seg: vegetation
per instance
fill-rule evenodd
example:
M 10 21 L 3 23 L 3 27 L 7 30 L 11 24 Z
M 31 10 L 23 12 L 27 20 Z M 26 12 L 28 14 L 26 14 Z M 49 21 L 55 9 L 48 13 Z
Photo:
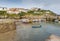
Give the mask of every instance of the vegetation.
M 6 11 L 0 11 L 0 15 L 6 15 Z
M 24 12 L 22 12 L 17 15 L 22 16 L 23 16 L 27 13 Z
M 41 15 L 39 16 L 49 14 L 54 16 L 57 15 L 53 12 L 49 10 L 43 10 L 39 9 L 37 10 L 30 10 L 26 13 L 27 12 L 21 12 L 17 14 L 7 14 L 7 12 L 5 11 L 0 11 L 0 16 L 4 16 L 4 18 L 18 18 L 16 17 L 21 18 L 23 17 L 21 16 L 30 15 L 34 15 L 32 16 L 37 15 Z M 53 18 L 49 18 L 46 16 L 46 17 L 47 20 L 51 20 Z M 47 13 L 48 12 L 50 13 Z
M 7 12 L 5 11 L 0 11 L 0 18 L 6 18 L 7 16 Z
M 18 14 L 21 20 L 22 16 L 23 16 L 27 14 L 24 12 L 20 12 L 22 13 L 18 13 Z

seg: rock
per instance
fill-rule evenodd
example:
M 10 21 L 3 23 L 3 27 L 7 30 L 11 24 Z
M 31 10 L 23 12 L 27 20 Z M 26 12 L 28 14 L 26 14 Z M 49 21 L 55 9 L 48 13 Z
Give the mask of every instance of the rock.
M 4 21 L 6 22 L 3 21 L 2 23 L 0 20 L 0 33 L 2 33 L 7 32 L 12 30 L 16 30 L 16 26 L 14 21 L 12 21 L 8 20 L 11 22 Z
M 16 36 L 16 31 L 14 30 L 12 31 L 11 31 L 4 33 L 0 33 L 0 41 L 17 41 Z
M 48 37 L 49 38 L 45 40 L 47 41 L 60 41 L 60 37 L 55 35 L 52 35 Z
M 15 22 L 11 19 L 0 19 L 0 41 L 17 41 L 16 36 L 16 27 Z

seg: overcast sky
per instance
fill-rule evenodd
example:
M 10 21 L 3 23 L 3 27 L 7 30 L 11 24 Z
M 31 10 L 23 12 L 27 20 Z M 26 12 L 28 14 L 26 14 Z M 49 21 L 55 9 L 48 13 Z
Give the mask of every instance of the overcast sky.
M 60 14 L 60 0 L 0 0 L 0 6 L 3 7 L 8 7 L 8 8 L 12 7 L 16 7 L 25 8 L 29 8 L 36 7 L 44 9 L 48 9 L 58 14 Z

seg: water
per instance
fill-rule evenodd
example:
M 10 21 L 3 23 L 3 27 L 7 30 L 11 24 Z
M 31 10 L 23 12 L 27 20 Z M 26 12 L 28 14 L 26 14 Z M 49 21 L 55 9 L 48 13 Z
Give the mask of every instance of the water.
M 20 23 L 20 25 L 17 25 L 17 31 L 16 29 L 17 35 L 17 41 L 44 41 L 52 34 L 59 36 L 60 36 L 60 24 L 56 23 L 40 23 L 28 24 L 24 24 Z M 32 25 L 42 25 L 42 27 L 40 28 L 32 28 Z

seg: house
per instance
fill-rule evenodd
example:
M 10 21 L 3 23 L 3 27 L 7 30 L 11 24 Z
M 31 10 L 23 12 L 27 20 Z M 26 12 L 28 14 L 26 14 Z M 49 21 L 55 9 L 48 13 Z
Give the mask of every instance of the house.
M 57 19 L 60 20 L 60 15 L 57 15 Z
M 26 12 L 27 14 L 28 10 L 29 9 L 20 8 L 19 7 L 19 11 L 22 12 Z
M 29 10 L 31 10 L 35 11 L 40 10 L 40 8 L 36 8 L 34 7 Z
M 9 8 L 9 11 L 8 9 L 7 13 L 12 14 L 17 14 L 23 12 L 27 12 L 28 10 L 29 9 L 19 8 Z
M 5 11 L 8 9 L 5 7 L 0 7 L 0 10 Z
M 8 14 L 18 14 L 19 13 L 19 9 L 17 8 L 9 8 L 7 11 Z

